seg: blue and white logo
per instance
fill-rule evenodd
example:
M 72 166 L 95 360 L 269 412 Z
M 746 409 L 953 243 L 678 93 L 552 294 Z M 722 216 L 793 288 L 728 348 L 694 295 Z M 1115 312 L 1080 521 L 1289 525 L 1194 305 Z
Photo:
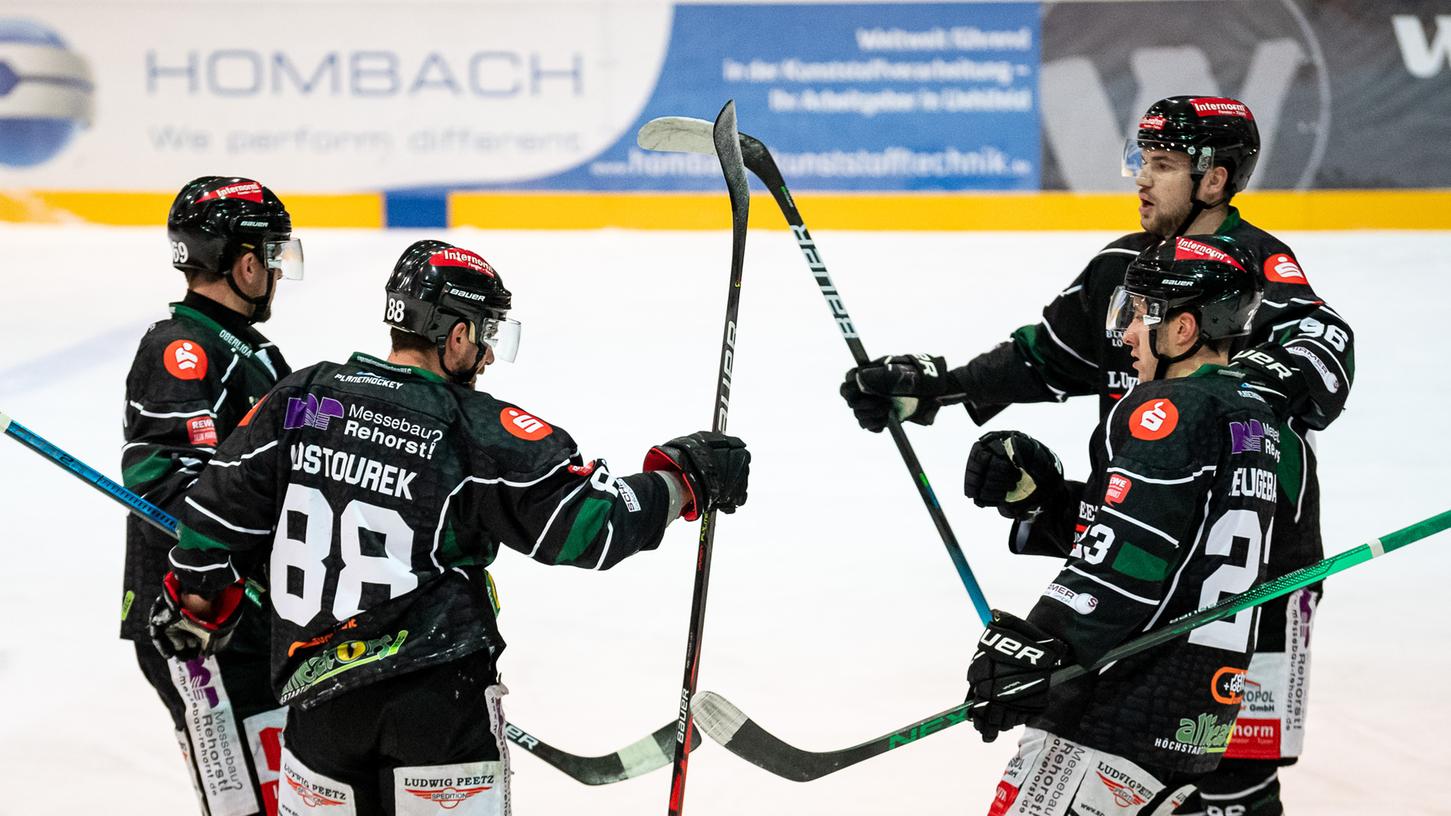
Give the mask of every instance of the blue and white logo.
M 89 66 L 80 55 L 70 50 L 57 33 L 46 27 L 26 20 L 0 19 L 0 166 L 29 167 L 44 163 L 62 151 L 80 129 L 90 125 L 93 114 L 93 84 Z

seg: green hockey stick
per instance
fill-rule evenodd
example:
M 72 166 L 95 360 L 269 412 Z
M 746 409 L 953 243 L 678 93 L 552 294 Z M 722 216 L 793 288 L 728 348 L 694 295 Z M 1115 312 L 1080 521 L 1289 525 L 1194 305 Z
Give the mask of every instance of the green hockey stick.
M 810 781 L 969 720 L 969 710 L 979 703 L 968 701 L 877 738 L 846 749 L 823 752 L 806 751 L 790 745 L 761 728 L 744 713 L 720 695 L 707 691 L 698 696 L 693 704 L 696 726 L 732 753 L 776 775 L 796 781 Z M 1451 509 L 1372 541 L 1227 598 L 1214 605 L 1171 621 L 1167 625 L 1115 648 L 1091 666 L 1069 666 L 1052 673 L 1050 686 L 1057 686 L 1174 639 L 1200 627 L 1234 615 L 1435 534 L 1451 528 Z

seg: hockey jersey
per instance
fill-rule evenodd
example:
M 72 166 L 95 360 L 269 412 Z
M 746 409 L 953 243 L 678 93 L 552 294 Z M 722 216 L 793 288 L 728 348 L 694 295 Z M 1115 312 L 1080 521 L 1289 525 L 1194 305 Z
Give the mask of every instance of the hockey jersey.
M 1354 336 L 1348 324 L 1315 293 L 1292 251 L 1284 242 L 1244 220 L 1233 206 L 1217 233 L 1232 237 L 1256 258 L 1265 283 L 1264 297 L 1249 334 L 1237 348 L 1284 347 L 1292 363 L 1282 376 L 1295 381 L 1288 388 L 1307 395 L 1296 415 L 1281 419 L 1282 453 L 1277 478 L 1278 498 L 1273 553 L 1267 578 L 1273 578 L 1324 559 L 1319 517 L 1319 490 L 1311 431 L 1324 429 L 1342 412 L 1354 377 Z M 979 425 L 1011 403 L 1051 401 L 1079 395 L 1098 395 L 1102 417 L 1138 382 L 1129 349 L 1105 330 L 1105 318 L 1113 291 L 1122 283 L 1129 261 L 1160 239 L 1145 231 L 1118 238 L 1097 254 L 1075 280 L 1044 309 L 1041 322 L 1018 329 L 1009 341 L 952 371 L 972 398 L 966 409 Z M 1284 631 L 1273 626 L 1260 647 L 1272 650 L 1283 649 Z M 1282 619 L 1285 599 L 1270 606 Z
M 125 443 L 122 452 L 123 485 L 175 516 L 179 514 L 183 494 L 214 455 L 220 441 L 227 438 L 256 401 L 291 371 L 278 350 L 237 312 L 190 291 L 181 302 L 170 305 L 171 318 L 153 324 L 143 338 L 127 378 L 123 422 Z M 149 605 L 159 596 L 173 539 L 131 515 L 127 520 L 125 564 L 120 632 L 125 639 L 146 641 Z
M 1027 618 L 1071 646 L 1074 661 L 1087 666 L 1129 639 L 1247 589 L 1260 581 L 1270 557 L 1277 488 L 1277 465 L 1282 438 L 1264 398 L 1220 366 L 1204 366 L 1191 376 L 1142 384 L 1116 403 L 1095 432 L 1091 448 L 1092 475 L 1086 484 L 1069 483 L 1068 500 L 1014 526 L 1016 546 L 1029 551 L 1070 552 L 1066 564 Z M 1125 757 L 1151 770 L 1202 773 L 1213 769 L 1227 747 L 1240 704 L 1257 626 L 1257 610 L 1246 610 L 1053 691 L 1049 711 L 1033 725 L 1079 743 Z
M 602 460 L 583 461 L 569 433 L 510 403 L 444 380 L 428 371 L 356 354 L 345 364 L 323 362 L 284 379 L 241 423 L 186 498 L 181 539 L 171 557 L 182 588 L 212 596 L 256 561 L 269 575 L 272 683 L 280 702 L 305 707 L 384 677 L 460 658 L 479 650 L 503 651 L 486 569 L 504 545 L 544 563 L 605 570 L 635 552 L 657 547 L 670 516 L 670 493 L 661 475 L 648 473 L 617 477 Z

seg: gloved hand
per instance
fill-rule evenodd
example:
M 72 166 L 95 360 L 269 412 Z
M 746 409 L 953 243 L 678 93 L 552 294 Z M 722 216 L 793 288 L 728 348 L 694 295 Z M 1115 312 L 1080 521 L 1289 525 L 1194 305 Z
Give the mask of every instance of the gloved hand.
M 242 581 L 227 587 L 213 602 L 214 613 L 206 619 L 184 608 L 175 572 L 168 572 L 163 581 L 161 594 L 152 606 L 148 626 L 149 634 L 158 651 L 165 657 L 186 660 L 202 655 L 214 654 L 225 648 L 240 621 L 242 601 L 245 597 Z
M 940 407 L 963 401 L 966 395 L 951 375 L 942 357 L 920 354 L 882 357 L 848 371 L 839 392 L 854 412 L 860 427 L 878 433 L 886 427 L 888 417 L 894 410 L 898 419 L 924 425 L 931 425 Z
M 966 701 L 974 704 L 968 715 L 986 743 L 994 741 L 999 733 L 1026 722 L 1046 709 L 1049 701 L 1049 679 L 1053 671 L 1065 664 L 1069 656 L 1068 646 L 1031 623 L 999 610 L 993 610 L 993 622 L 982 635 L 968 671 L 969 692 Z
M 1022 520 L 1030 518 L 1065 490 L 1061 462 L 1051 450 L 1033 438 L 1016 431 L 996 431 L 985 434 L 975 443 L 968 456 L 964 480 L 964 493 L 980 507 L 996 507 L 1004 517 Z
M 646 455 L 643 469 L 647 472 L 661 470 L 675 472 L 683 478 L 690 495 L 682 511 L 682 518 L 688 521 L 696 520 L 704 511 L 713 510 L 730 513 L 746 502 L 751 454 L 739 438 L 709 431 L 702 431 L 673 439 L 650 449 Z

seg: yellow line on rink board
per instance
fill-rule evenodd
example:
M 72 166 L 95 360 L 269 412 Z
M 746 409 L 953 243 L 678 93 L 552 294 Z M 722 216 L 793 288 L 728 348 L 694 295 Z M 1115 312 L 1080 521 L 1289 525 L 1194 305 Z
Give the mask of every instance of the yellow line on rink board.
M 908 231 L 1021 231 L 1088 230 L 1127 232 L 1137 229 L 1135 194 L 1128 190 L 1118 193 L 1084 194 L 1055 191 L 1014 193 L 856 193 L 792 191 L 809 226 L 815 230 Z M 650 230 L 726 230 L 730 222 L 728 201 L 723 188 L 719 193 L 455 192 L 448 196 L 448 226 L 527 230 L 619 228 Z M 1451 189 L 1394 190 L 1251 191 L 1235 198 L 1235 203 L 1252 222 L 1271 231 L 1320 230 L 1451 230 Z M 149 191 L 127 192 L 0 190 L 0 222 L 162 226 L 174 193 Z M 278 188 L 299 230 L 329 227 L 379 228 L 385 225 L 384 196 L 380 193 L 300 194 Z M 774 201 L 763 192 L 752 195 L 751 228 L 784 230 L 786 226 Z

